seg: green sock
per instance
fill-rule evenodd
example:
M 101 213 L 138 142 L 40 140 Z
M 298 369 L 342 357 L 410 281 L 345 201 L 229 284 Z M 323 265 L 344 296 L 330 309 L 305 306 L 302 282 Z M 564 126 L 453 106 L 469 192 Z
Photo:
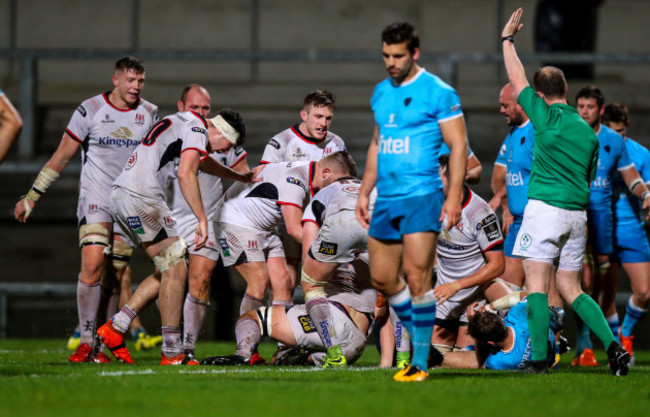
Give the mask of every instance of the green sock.
M 532 293 L 527 296 L 527 317 L 532 349 L 532 355 L 531 360 L 534 361 L 546 360 L 547 357 L 549 324 L 550 319 L 549 310 L 548 298 L 547 294 L 541 293 Z
M 605 347 L 606 350 L 615 339 L 603 313 L 598 305 L 591 297 L 584 293 L 583 293 L 575 299 L 571 306 L 573 310 L 577 313 L 584 322 L 601 341 Z

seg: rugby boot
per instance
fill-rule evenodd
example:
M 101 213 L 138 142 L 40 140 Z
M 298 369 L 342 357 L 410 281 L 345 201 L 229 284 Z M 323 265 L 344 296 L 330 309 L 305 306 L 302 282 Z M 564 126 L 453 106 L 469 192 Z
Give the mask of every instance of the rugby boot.
M 623 336 L 620 327 L 619 330 L 619 338 L 621 342 L 621 344 L 630 355 L 630 358 L 629 367 L 632 367 L 634 365 L 635 359 L 633 351 L 633 343 L 634 335 L 628 336 L 630 337 Z
M 97 335 L 99 336 L 101 342 L 104 343 L 111 353 L 119 360 L 124 363 L 132 364 L 133 360 L 126 346 L 123 333 L 121 333 L 114 328 L 110 319 L 106 324 L 102 325 L 97 331 Z
M 409 365 L 403 370 L 398 371 L 394 376 L 394 381 L 405 382 L 418 382 L 426 380 L 429 376 L 428 372 L 422 370 L 416 365 Z
M 323 365 L 324 368 L 343 368 L 348 366 L 347 361 L 341 350 L 340 346 L 334 345 L 327 349 L 326 359 Z
M 153 349 L 157 346 L 162 345 L 162 336 L 152 336 L 145 332 L 139 332 L 138 337 L 136 341 L 135 347 L 137 351 L 144 351 Z
M 69 357 L 69 361 L 72 362 L 79 363 L 83 362 L 87 362 L 91 359 L 92 355 L 92 347 L 88 343 L 84 343 L 79 345 L 73 354 Z
M 69 338 L 67 342 L 67 349 L 70 350 L 76 350 L 80 344 L 80 331 L 77 327 Z
M 256 352 L 252 354 L 250 360 L 249 359 L 250 365 L 265 365 L 267 364 L 265 359 L 259 355 L 260 354 Z
M 397 352 L 396 355 L 396 367 L 401 370 L 401 369 L 405 369 L 409 364 L 410 360 L 410 352 Z
M 630 360 L 630 355 L 622 346 L 615 342 L 612 342 L 608 348 L 607 352 L 610 368 L 612 375 L 619 376 L 623 376 L 627 375 L 628 371 L 628 367 Z
M 225 356 L 215 356 L 206 358 L 201 360 L 200 364 L 203 365 L 232 366 L 235 365 L 250 365 L 250 359 L 242 356 L 236 355 L 229 355 Z
M 96 353 L 92 356 L 91 361 L 95 363 L 110 363 L 111 361 L 110 357 L 101 351 Z
M 546 374 L 549 372 L 548 365 L 546 360 L 540 360 L 536 361 L 528 361 L 524 363 L 524 366 L 513 371 L 513 372 L 517 373 L 528 374 Z
M 596 359 L 592 349 L 585 349 L 579 356 L 572 358 L 571 366 L 586 367 L 597 367 L 598 363 Z
M 173 357 L 169 357 L 161 353 L 161 360 L 160 365 L 185 365 L 196 366 L 200 364 L 197 360 L 190 357 L 184 353 L 179 354 Z
M 277 366 L 300 366 L 309 365 L 308 359 L 312 352 L 305 348 L 300 346 L 296 346 L 289 349 L 284 349 L 276 355 L 275 361 L 272 361 L 272 365 Z

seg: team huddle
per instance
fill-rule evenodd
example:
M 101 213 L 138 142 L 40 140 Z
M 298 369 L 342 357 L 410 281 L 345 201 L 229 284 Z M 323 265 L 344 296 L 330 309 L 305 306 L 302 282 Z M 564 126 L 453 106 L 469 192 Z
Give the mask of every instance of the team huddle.
M 389 77 L 376 86 L 370 101 L 375 124 L 361 180 L 343 139 L 330 131 L 336 100 L 330 91 L 316 90 L 305 96 L 298 123 L 269 139 L 259 165 L 251 170 L 244 147 L 247 129 L 240 113 L 226 108 L 212 115 L 209 91 L 195 83 L 183 88 L 176 113 L 159 119 L 156 106 L 140 97 L 146 70 L 138 57 L 118 59 L 112 79 L 115 89 L 84 101 L 74 112 L 59 146 L 15 208 L 15 219 L 26 222 L 37 202 L 58 177 L 79 147 L 83 151 L 77 215 L 82 263 L 77 286 L 79 342 L 70 362 L 111 362 L 105 348 L 122 363 L 134 363 L 124 339 L 130 331 L 144 349 L 161 343 L 161 365 L 312 365 L 335 369 L 352 365 L 362 354 L 371 331 L 380 339 L 381 366 L 398 368 L 395 381 L 425 381 L 434 367 L 512 370 L 522 373 L 548 373 L 566 350 L 562 336 L 565 302 L 572 307 L 580 329 L 574 366 L 597 366 L 589 337 L 592 330 L 605 346 L 611 374 L 626 376 L 631 359 L 634 328 L 650 305 L 650 250 L 640 209 L 650 207 L 650 151 L 626 136 L 628 109 L 619 103 L 606 104 L 598 87 L 585 87 L 577 94 L 575 109 L 567 104 L 567 84 L 561 69 L 540 67 L 530 87 L 514 46 L 523 10 L 518 9 L 502 31 L 504 61 L 509 80 L 498 95 L 501 111 L 512 128 L 500 149 L 490 181 L 494 195 L 488 202 L 467 186 L 479 180 L 482 166 L 470 148 L 460 98 L 451 86 L 419 65 L 419 33 L 409 23 L 393 23 L 382 31 L 382 55 Z M 233 355 L 196 358 L 195 347 L 209 307 L 209 280 L 219 260 L 236 270 L 247 282 L 235 328 L 237 347 Z M 155 269 L 131 294 L 129 257 L 138 246 L 152 259 Z M 617 264 L 629 275 L 633 292 L 621 327 L 614 306 Z M 158 302 L 162 338 L 148 340 L 136 316 L 152 302 Z M 278 350 L 267 362 L 256 349 L 264 335 L 278 342 Z M 305 304 L 293 304 L 296 286 L 301 285 Z M 221 178 L 234 182 L 226 190 Z

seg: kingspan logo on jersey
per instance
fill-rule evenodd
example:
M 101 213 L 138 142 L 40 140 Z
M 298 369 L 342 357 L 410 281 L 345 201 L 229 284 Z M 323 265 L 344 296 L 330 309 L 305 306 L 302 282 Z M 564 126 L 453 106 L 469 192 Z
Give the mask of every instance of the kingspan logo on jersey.
M 410 154 L 410 139 L 408 136 L 404 139 L 398 138 L 394 138 L 390 137 L 386 138 L 382 135 L 381 135 L 378 141 L 378 153 L 385 154 Z
M 118 148 L 125 147 L 135 147 L 141 143 L 141 140 L 137 140 L 131 139 L 133 135 L 132 131 L 125 127 L 121 127 L 116 130 L 110 134 L 112 136 L 102 137 L 98 138 L 98 144 L 102 146 L 114 146 Z

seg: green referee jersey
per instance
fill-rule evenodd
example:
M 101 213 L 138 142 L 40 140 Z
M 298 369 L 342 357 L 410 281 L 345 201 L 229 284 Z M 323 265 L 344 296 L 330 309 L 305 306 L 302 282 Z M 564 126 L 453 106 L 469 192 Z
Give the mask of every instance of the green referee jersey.
M 586 208 L 589 200 L 589 186 L 595 175 L 597 166 L 599 145 L 597 137 L 593 130 L 579 115 L 575 108 L 564 104 L 554 104 L 550 106 L 528 85 L 518 96 L 518 102 L 531 121 L 535 130 L 535 141 L 528 193 L 528 198 L 542 201 L 547 204 L 569 210 L 582 210 Z

